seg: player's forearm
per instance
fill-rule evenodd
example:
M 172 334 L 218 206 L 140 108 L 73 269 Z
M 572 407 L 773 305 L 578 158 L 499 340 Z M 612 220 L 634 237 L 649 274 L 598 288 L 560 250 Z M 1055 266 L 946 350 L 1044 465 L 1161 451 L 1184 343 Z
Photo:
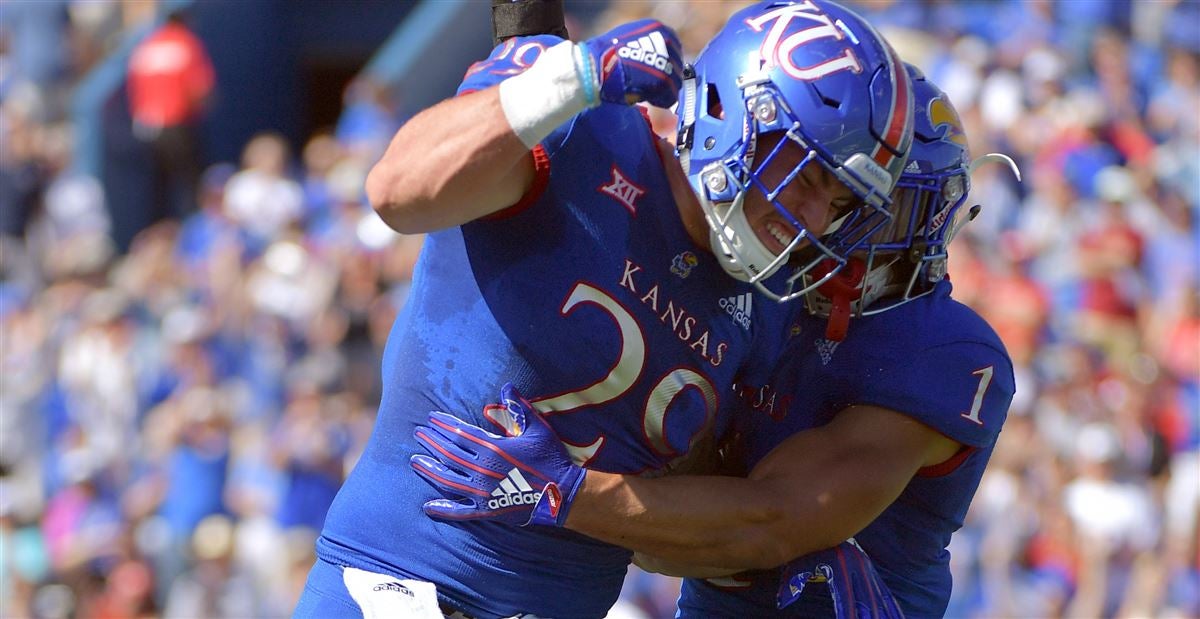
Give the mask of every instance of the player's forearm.
M 639 553 L 634 553 L 633 563 L 645 571 L 683 578 L 716 578 L 730 576 L 743 570 L 736 568 L 721 568 L 671 562 L 661 557 Z
M 682 476 L 648 479 L 589 471 L 569 513 L 565 526 L 587 535 L 676 563 L 744 569 L 773 567 L 814 551 L 832 547 L 862 530 L 898 496 L 921 463 L 908 453 L 921 451 L 887 444 L 885 438 L 860 439 L 869 432 L 863 426 L 880 417 L 847 414 L 834 424 L 796 434 L 761 461 L 747 478 Z M 920 434 L 937 435 L 926 427 Z
M 445 101 L 420 113 L 405 124 L 395 135 L 383 157 L 371 170 L 366 181 L 366 189 L 371 205 L 389 226 L 403 233 L 426 232 L 461 224 L 489 214 L 516 203 L 531 184 L 534 172 L 529 148 L 515 135 L 503 116 L 496 87 Z
M 678 564 L 736 569 L 768 568 L 781 564 L 792 558 L 779 552 L 780 545 L 776 532 L 787 524 L 788 514 L 762 485 L 743 478 L 684 476 L 648 479 L 589 471 L 566 522 L 566 527 L 589 536 Z

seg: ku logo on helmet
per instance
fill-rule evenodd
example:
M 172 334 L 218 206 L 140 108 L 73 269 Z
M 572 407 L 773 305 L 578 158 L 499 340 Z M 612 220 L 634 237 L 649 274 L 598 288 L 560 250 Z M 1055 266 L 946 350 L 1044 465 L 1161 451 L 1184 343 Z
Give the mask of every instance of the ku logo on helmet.
M 809 42 L 823 38 L 844 39 L 846 35 L 839 20 L 837 24 L 810 2 L 806 2 L 780 7 L 745 21 L 756 32 L 762 32 L 767 23 L 774 22 L 763 41 L 760 50 L 760 55 L 767 67 L 779 67 L 788 75 L 794 78 L 809 81 L 817 80 L 842 70 L 849 70 L 859 74 L 862 70 L 862 64 L 849 46 L 843 48 L 840 55 L 806 67 L 798 67 L 792 57 L 793 51 Z M 818 24 L 783 37 L 794 19 L 805 19 Z

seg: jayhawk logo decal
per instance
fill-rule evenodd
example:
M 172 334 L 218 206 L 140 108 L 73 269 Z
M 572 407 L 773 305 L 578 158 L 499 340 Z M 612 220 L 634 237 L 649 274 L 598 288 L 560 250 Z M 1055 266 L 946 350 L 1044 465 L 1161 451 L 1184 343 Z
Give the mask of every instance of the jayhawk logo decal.
M 691 270 L 698 265 L 699 260 L 695 254 L 689 251 L 684 251 L 674 257 L 670 271 L 681 278 L 687 278 L 690 274 Z
M 928 117 L 933 128 L 937 131 L 944 126 L 946 130 L 943 138 L 967 148 L 967 140 L 960 117 L 957 112 L 942 95 L 931 100 L 927 111 Z

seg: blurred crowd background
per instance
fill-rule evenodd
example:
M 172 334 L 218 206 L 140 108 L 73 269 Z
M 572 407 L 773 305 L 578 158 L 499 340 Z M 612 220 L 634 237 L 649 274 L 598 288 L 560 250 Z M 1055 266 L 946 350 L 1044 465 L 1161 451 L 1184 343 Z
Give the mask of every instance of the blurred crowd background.
M 361 190 L 366 172 L 409 111 L 368 80 L 351 80 L 342 94 L 339 121 L 295 140 L 265 127 L 244 145 L 240 158 L 190 170 L 171 158 L 203 141 L 162 143 L 169 130 L 204 118 L 206 52 L 202 38 L 191 42 L 185 108 L 172 123 L 134 116 L 135 135 L 156 145 L 162 217 L 125 243 L 117 242 L 102 180 L 70 166 L 75 137 L 67 108 L 70 95 L 96 59 L 155 14 L 133 1 L 5 1 L 0 7 L 0 573 L 0 617 L 281 617 L 289 614 L 313 559 L 312 545 L 327 508 L 370 432 L 380 391 L 379 358 L 393 318 L 404 303 L 422 237 L 393 234 L 371 211 Z M 1001 166 L 982 167 L 973 179 L 972 200 L 984 206 L 950 251 L 955 296 L 984 315 L 1005 341 L 1018 371 L 1018 394 L 967 521 L 951 545 L 955 584 L 949 617 L 1200 617 L 1200 77 L 1200 2 L 993 0 L 853 3 L 915 64 L 946 90 L 964 118 L 973 154 L 1010 153 L 1024 172 L 1020 184 Z M 578 39 L 631 19 L 654 15 L 677 28 L 692 56 L 743 1 L 614 1 L 601 8 L 567 0 L 569 30 Z M 632 570 L 622 597 L 622 617 L 672 617 L 679 581 Z M 658 112 L 655 123 L 669 136 L 674 121 Z M 129 88 L 135 88 L 138 64 L 130 62 Z

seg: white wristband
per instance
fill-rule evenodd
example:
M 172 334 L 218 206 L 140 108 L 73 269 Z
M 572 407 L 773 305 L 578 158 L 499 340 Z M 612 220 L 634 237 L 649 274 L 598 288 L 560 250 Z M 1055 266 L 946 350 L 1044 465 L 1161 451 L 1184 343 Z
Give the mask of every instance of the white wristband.
M 499 87 L 499 99 L 503 112 L 513 131 L 526 146 L 532 149 L 554 130 L 569 119 L 594 103 L 588 101 L 587 93 L 576 66 L 576 44 L 566 41 L 545 50 L 534 64 L 526 71 L 502 82 Z

